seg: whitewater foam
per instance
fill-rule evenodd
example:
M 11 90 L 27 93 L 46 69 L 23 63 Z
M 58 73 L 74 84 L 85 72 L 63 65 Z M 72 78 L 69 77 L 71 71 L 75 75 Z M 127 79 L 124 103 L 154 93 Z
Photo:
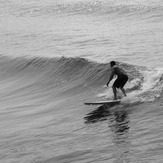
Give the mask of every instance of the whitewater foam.
M 129 81 L 125 86 L 126 91 L 127 93 L 127 97 L 123 97 L 123 96 L 122 92 L 118 89 L 116 90 L 118 91 L 117 93 L 120 98 L 122 98 L 122 103 L 136 103 L 153 101 L 161 96 L 161 94 L 163 90 L 163 82 L 162 78 L 163 74 L 163 69 L 159 68 L 155 69 L 145 69 L 145 71 L 143 67 L 143 70 L 140 70 L 140 76 L 134 79 Z M 111 86 L 110 88 L 109 88 L 98 94 L 97 95 L 98 98 L 113 99 L 113 94 Z M 114 81 L 114 79 L 111 84 L 109 85 L 112 85 Z

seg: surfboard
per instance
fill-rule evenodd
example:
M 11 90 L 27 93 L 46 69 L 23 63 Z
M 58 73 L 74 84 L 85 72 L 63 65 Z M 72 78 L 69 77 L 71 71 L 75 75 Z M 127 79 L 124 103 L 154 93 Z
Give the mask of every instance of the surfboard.
M 102 101 L 90 102 L 86 102 L 83 104 L 88 105 L 98 105 L 111 104 L 118 104 L 122 101 L 120 100 L 107 100 L 109 101 L 105 100 L 107 101 Z

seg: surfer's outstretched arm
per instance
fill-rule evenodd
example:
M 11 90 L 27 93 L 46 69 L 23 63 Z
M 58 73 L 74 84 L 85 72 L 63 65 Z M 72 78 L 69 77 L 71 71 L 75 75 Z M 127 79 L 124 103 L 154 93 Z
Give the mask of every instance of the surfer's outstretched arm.
M 108 86 L 110 82 L 113 78 L 113 76 L 115 75 L 111 74 L 110 78 L 106 85 Z

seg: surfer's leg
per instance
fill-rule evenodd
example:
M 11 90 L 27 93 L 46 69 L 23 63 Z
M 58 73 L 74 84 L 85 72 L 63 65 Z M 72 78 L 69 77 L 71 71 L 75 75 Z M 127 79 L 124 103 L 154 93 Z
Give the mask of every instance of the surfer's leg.
M 123 88 L 127 81 L 128 81 L 128 77 L 126 75 L 125 77 L 121 79 L 121 81 L 120 88 L 124 95 L 125 96 L 127 96 L 124 88 Z
M 117 89 L 115 88 L 119 88 L 120 82 L 119 78 L 117 78 L 113 84 L 112 88 L 113 90 L 114 96 L 114 100 L 115 100 L 119 99 L 117 97 Z
M 114 95 L 114 100 L 117 100 L 117 92 L 116 87 L 112 86 L 113 91 Z
M 125 96 L 127 96 L 124 88 L 120 88 L 124 95 Z

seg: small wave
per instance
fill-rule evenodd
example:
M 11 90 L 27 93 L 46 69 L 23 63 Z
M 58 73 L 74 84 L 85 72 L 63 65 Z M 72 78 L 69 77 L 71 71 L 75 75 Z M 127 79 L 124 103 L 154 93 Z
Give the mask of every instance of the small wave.
M 50 85 L 57 86 L 65 84 L 65 85 L 69 85 L 69 83 L 75 83 L 74 87 L 81 86 L 83 89 L 91 87 L 99 87 L 103 92 L 98 93 L 97 96 L 99 98 L 112 98 L 113 94 L 111 88 L 107 89 L 101 87 L 106 84 L 110 75 L 110 67 L 109 63 L 99 63 L 84 59 L 85 58 L 64 58 L 66 57 L 58 58 L 47 58 L 43 57 L 29 58 L 17 57 L 19 58 L 1 57 L 1 61 L 2 63 L 0 69 L 1 80 L 4 76 L 12 78 L 12 80 L 16 80 L 23 77 L 31 81 L 30 83 L 38 85 L 40 83 L 44 85 L 44 87 L 49 87 Z M 163 87 L 162 88 L 163 82 L 163 69 L 154 69 L 150 70 L 144 67 L 135 66 L 124 63 L 117 63 L 121 66 L 126 70 L 129 76 L 129 80 L 125 87 L 128 97 L 128 98 L 134 102 L 139 101 L 137 102 L 153 101 L 157 98 L 159 98 L 161 94 Z M 120 90 L 117 94 L 122 97 Z M 73 86 L 73 84 L 71 84 L 71 89 Z M 112 83 L 115 81 L 113 79 Z
M 35 74 L 36 76 L 40 74 L 44 77 L 53 78 L 58 79 L 56 78 L 63 77 L 65 80 L 70 81 L 81 78 L 85 79 L 85 82 L 89 82 L 91 85 L 91 83 L 100 84 L 104 82 L 108 79 L 108 75 L 107 77 L 106 74 L 109 75 L 110 66 L 109 63 L 99 63 L 95 62 L 82 58 L 64 58 L 66 57 L 58 58 L 54 58 L 38 57 L 32 58 L 18 57 L 14 58 L 1 56 L 1 63 L 2 61 L 1 68 L 1 73 L 3 72 L 7 73 L 12 76 L 16 74 L 27 75 L 31 74 Z M 130 77 L 131 79 L 138 75 L 136 72 L 136 68 L 134 68 L 134 66 L 126 64 L 118 63 L 127 70 L 130 75 L 130 71 L 134 71 Z

